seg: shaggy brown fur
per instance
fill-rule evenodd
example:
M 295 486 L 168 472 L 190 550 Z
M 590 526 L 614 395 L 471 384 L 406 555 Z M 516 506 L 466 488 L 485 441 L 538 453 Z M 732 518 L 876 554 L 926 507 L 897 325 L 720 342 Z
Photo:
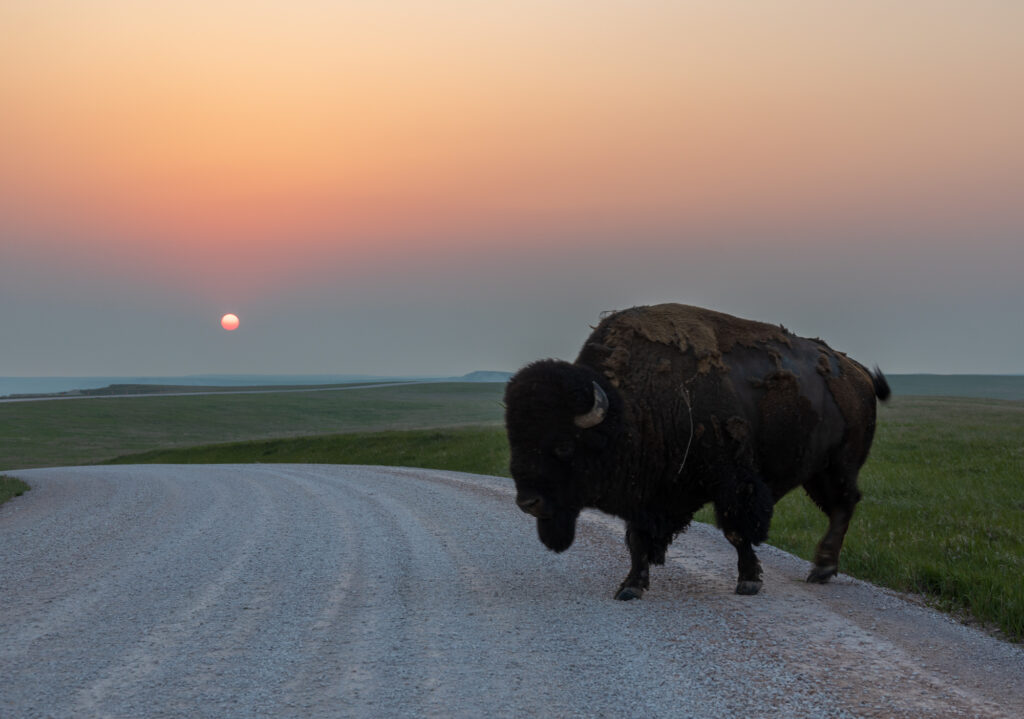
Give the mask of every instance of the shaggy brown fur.
M 630 349 L 639 338 L 678 349 L 682 353 L 692 353 L 697 361 L 696 370 L 703 374 L 713 370 L 727 371 L 721 357 L 738 345 L 750 348 L 766 346 L 773 342 L 789 346 L 789 336 L 785 328 L 738 318 L 710 310 L 679 304 L 665 304 L 648 307 L 638 307 L 614 313 L 604 318 L 594 332 L 612 352 L 605 364 L 606 374 L 617 387 L 618 375 L 628 370 L 626 366 Z

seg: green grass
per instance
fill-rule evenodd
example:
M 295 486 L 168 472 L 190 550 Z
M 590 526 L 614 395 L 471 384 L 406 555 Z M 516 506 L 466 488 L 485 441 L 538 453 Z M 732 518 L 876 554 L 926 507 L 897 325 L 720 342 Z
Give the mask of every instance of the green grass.
M 498 383 L 429 383 L 332 391 L 186 396 L 151 396 L 0 403 L 0 470 L 99 463 L 127 453 L 212 443 L 363 431 L 401 430 L 476 424 L 499 424 L 502 418 L 501 399 L 504 385 Z
M 19 496 L 31 488 L 19 479 L 0 475 L 0 505 L 13 497 Z

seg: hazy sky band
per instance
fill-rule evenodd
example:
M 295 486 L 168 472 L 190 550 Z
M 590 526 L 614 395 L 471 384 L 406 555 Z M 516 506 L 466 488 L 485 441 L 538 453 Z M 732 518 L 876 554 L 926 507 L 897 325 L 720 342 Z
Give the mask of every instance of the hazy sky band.
M 165 373 L 219 371 L 461 372 L 490 366 L 507 370 L 537 355 L 571 355 L 599 311 L 641 302 L 681 300 L 791 325 L 895 371 L 1023 372 L 1020 275 L 1024 265 L 1024 49 L 1024 5 L 1014 2 L 518 2 L 240 3 L 35 0 L 0 6 L 0 253 L 0 332 L 11 341 L 0 374 Z M 229 346 L 216 323 L 229 310 L 244 320 Z

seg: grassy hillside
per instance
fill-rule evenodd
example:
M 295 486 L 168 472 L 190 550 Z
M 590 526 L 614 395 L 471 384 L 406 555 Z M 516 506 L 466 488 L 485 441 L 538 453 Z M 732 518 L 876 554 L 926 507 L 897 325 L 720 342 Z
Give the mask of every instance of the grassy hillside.
M 8 469 L 98 463 L 127 453 L 211 443 L 360 431 L 400 430 L 475 424 L 499 424 L 502 419 L 501 399 L 504 385 L 498 383 L 429 383 L 397 386 L 282 393 L 179 396 L 149 396 L 0 403 L 0 471 Z

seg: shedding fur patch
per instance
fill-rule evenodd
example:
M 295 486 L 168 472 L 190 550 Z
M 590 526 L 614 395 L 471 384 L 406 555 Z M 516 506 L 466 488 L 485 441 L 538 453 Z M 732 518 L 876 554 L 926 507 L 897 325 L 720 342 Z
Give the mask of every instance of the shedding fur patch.
M 782 327 L 734 317 L 726 314 L 687 305 L 669 304 L 636 307 L 611 314 L 601 321 L 594 333 L 612 353 L 602 362 L 609 377 L 622 376 L 630 355 L 625 349 L 633 344 L 637 337 L 653 342 L 677 348 L 684 353 L 692 353 L 696 361 L 696 369 L 699 374 L 727 371 L 722 356 L 738 345 L 751 348 L 762 347 L 771 342 L 791 346 L 789 333 Z

